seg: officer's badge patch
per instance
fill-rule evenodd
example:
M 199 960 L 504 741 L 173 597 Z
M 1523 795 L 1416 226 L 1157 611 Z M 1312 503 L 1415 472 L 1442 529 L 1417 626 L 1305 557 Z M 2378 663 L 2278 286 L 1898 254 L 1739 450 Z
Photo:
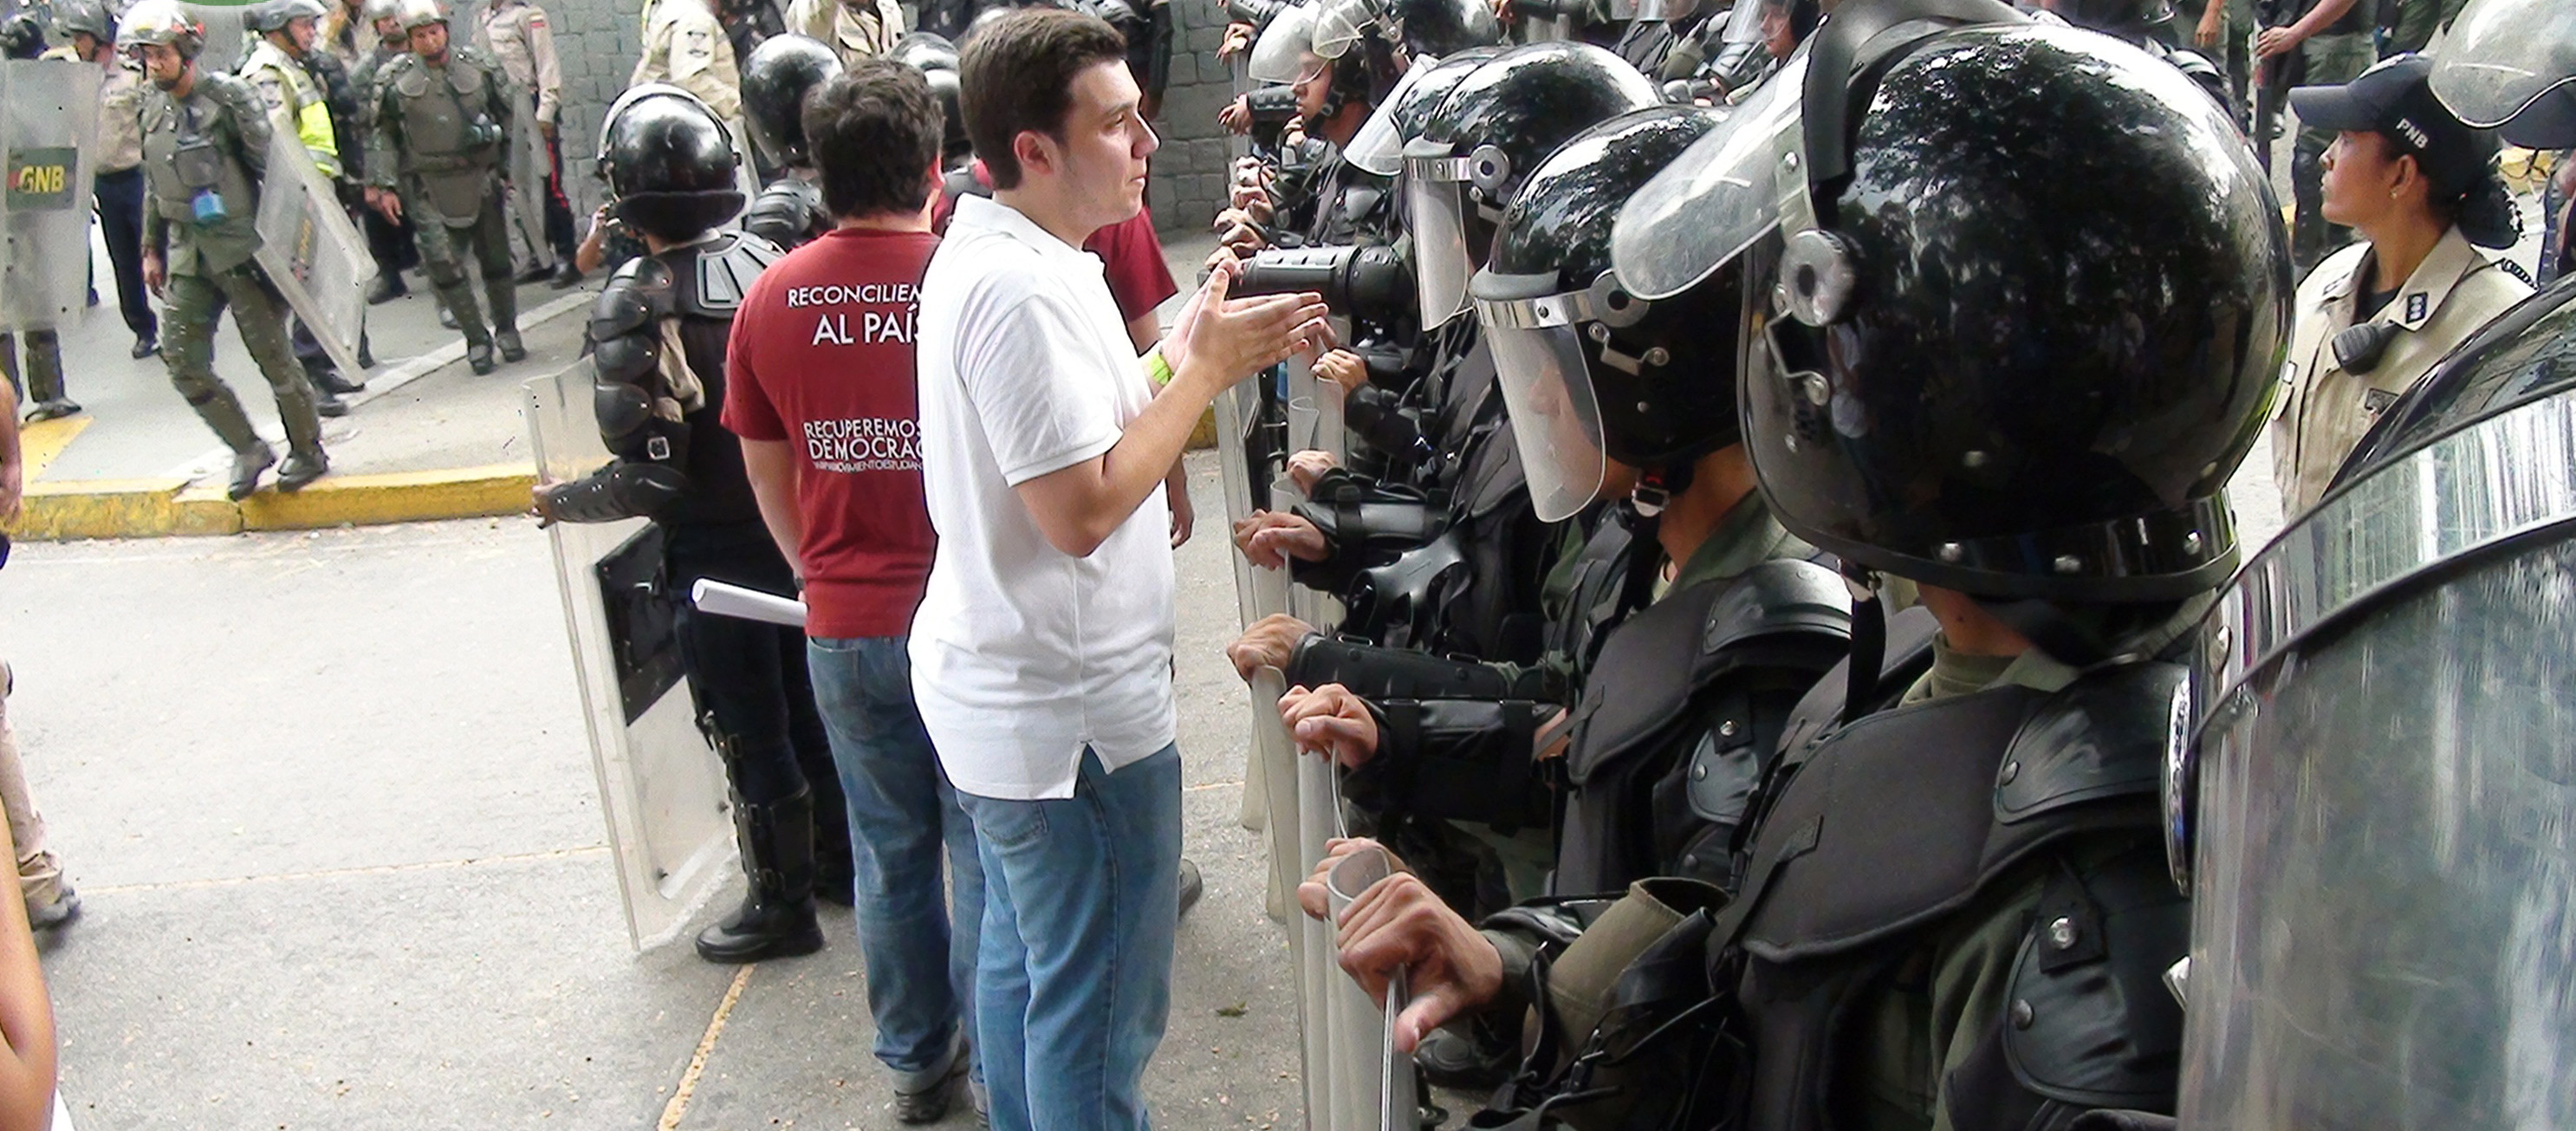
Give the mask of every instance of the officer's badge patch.
M 2415 292 L 2406 296 L 2406 321 L 2411 323 L 2421 321 L 2428 313 L 2429 295 L 2423 292 Z

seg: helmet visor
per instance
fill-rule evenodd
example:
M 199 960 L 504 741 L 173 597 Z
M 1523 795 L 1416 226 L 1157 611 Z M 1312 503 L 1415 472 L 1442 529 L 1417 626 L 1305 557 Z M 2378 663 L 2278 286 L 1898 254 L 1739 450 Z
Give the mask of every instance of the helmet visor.
M 1322 0 L 1322 8 L 1316 15 L 1311 35 L 1312 49 L 1315 54 L 1326 59 L 1339 59 L 1358 43 L 1367 27 L 1377 18 L 1377 8 L 1374 0 Z
M 1763 10 L 1766 6 L 1766 0 L 1741 0 L 1730 12 L 1722 36 L 1722 42 L 1732 44 L 1760 43 L 1764 38 L 1761 28 Z
M 1464 191 L 1461 181 L 1449 175 L 1456 158 L 1409 158 L 1404 179 L 1413 249 L 1420 324 L 1425 330 L 1441 325 L 1460 312 L 1465 304 L 1467 280 L 1473 269 L 1469 255 L 1463 219 Z
M 1304 77 L 1302 57 L 1313 50 L 1313 34 L 1316 18 L 1316 6 L 1309 4 L 1286 9 L 1278 13 L 1262 31 L 1251 53 L 1248 69 L 1249 76 L 1257 83 L 1275 85 L 1293 84 Z
M 1611 232 L 1612 263 L 1631 294 L 1650 300 L 1667 298 L 1695 286 L 1778 223 L 1784 188 L 1776 182 L 1782 159 L 1799 145 L 1800 105 L 1807 55 L 1802 51 L 1724 120 L 1644 185 L 1621 210 Z M 1803 178 L 1786 188 L 1803 191 Z
M 1392 177 L 1401 171 L 1404 138 L 1397 122 L 1398 109 L 1424 74 L 1438 63 L 1437 57 L 1424 56 L 1416 59 L 1387 96 L 1379 102 L 1342 152 L 1343 159 L 1355 167 L 1377 176 Z
M 1536 515 L 1544 522 L 1558 522 L 1579 512 L 1593 501 L 1607 477 L 1603 429 L 1574 312 L 1589 296 L 1576 293 L 1521 299 L 1477 299 L 1474 304 L 1493 358 Z M 1487 272 L 1479 276 L 1480 283 L 1495 279 Z
M 2576 86 L 2576 6 L 2561 0 L 2477 0 L 2458 16 L 2446 46 L 2439 56 L 2429 83 L 2437 97 L 2466 124 L 2484 129 L 2504 125 L 2535 106 L 2551 90 Z M 2552 147 L 2576 144 L 2576 138 L 2535 139 L 2525 142 L 2508 130 L 2508 140 Z M 2576 124 L 2560 123 L 2561 130 Z

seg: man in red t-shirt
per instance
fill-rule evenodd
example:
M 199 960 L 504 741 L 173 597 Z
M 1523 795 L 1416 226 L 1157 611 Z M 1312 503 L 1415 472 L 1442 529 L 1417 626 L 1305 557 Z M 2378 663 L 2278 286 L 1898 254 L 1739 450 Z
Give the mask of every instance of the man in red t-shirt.
M 737 435 L 763 519 L 803 583 L 811 680 L 846 793 L 857 869 L 856 916 L 879 1058 L 894 1074 L 898 1117 L 909 1124 L 941 1119 L 969 1065 L 973 981 L 983 905 L 983 879 L 972 825 L 959 808 L 914 705 L 905 637 L 931 567 L 934 539 L 920 480 L 913 339 L 918 284 L 938 239 L 928 223 L 942 129 L 942 108 L 919 73 L 894 62 L 864 59 L 808 96 L 804 121 L 825 204 L 839 226 L 770 266 L 750 289 L 733 322 L 723 423 Z M 954 898 L 943 906 L 942 844 Z

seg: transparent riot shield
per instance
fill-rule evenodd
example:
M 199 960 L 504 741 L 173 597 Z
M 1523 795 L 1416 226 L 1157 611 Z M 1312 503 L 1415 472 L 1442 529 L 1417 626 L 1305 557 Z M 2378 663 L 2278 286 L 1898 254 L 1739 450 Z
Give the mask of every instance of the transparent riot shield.
M 0 332 L 63 326 L 85 303 L 89 257 L 88 235 L 95 141 L 98 131 L 100 68 L 68 60 L 0 61 L 0 168 L 5 168 L 5 188 L 0 188 Z
M 665 592 L 659 582 L 659 529 L 641 520 L 604 524 L 557 523 L 548 529 L 608 833 L 634 946 L 643 951 L 677 938 L 695 909 L 718 890 L 731 873 L 734 848 L 724 773 L 714 750 L 696 727 L 691 696 L 682 681 L 674 614 L 684 595 Z M 590 368 L 586 360 L 527 383 L 525 411 L 539 474 L 546 479 L 572 479 L 594 470 L 609 458 L 592 417 Z
M 522 273 L 550 261 L 551 251 L 545 232 L 547 181 L 551 169 L 546 140 L 538 129 L 533 108 L 522 101 L 515 116 L 508 173 L 511 190 L 509 200 L 514 268 Z
M 1352 978 L 1338 977 L 1327 1005 L 1336 1042 L 1331 1126 L 1366 1131 L 1414 1131 L 1419 1127 L 1418 1084 L 1411 1058 L 1397 1051 L 1391 1043 L 1395 1019 L 1410 1002 L 1401 970 L 1389 985 L 1384 1006 L 1378 1006 Z M 1393 874 L 1393 858 L 1384 849 L 1354 852 L 1337 863 L 1326 877 L 1328 908 L 1335 919 L 1371 886 Z
M 323 175 L 293 131 L 273 130 L 255 224 L 262 243 L 254 258 L 335 364 L 345 373 L 363 373 L 358 348 L 364 328 L 365 294 L 377 271 L 363 238 L 346 213 L 329 178 Z

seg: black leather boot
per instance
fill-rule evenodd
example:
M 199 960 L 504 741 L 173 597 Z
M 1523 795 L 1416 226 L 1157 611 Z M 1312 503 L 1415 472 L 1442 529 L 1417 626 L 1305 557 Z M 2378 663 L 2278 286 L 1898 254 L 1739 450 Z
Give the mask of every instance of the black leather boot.
M 815 953 L 825 944 L 815 917 L 815 878 L 813 804 L 810 792 L 801 790 L 774 803 L 754 806 L 735 798 L 736 825 L 749 883 L 745 900 L 733 914 L 701 933 L 695 942 L 699 955 L 709 962 L 735 964 Z

